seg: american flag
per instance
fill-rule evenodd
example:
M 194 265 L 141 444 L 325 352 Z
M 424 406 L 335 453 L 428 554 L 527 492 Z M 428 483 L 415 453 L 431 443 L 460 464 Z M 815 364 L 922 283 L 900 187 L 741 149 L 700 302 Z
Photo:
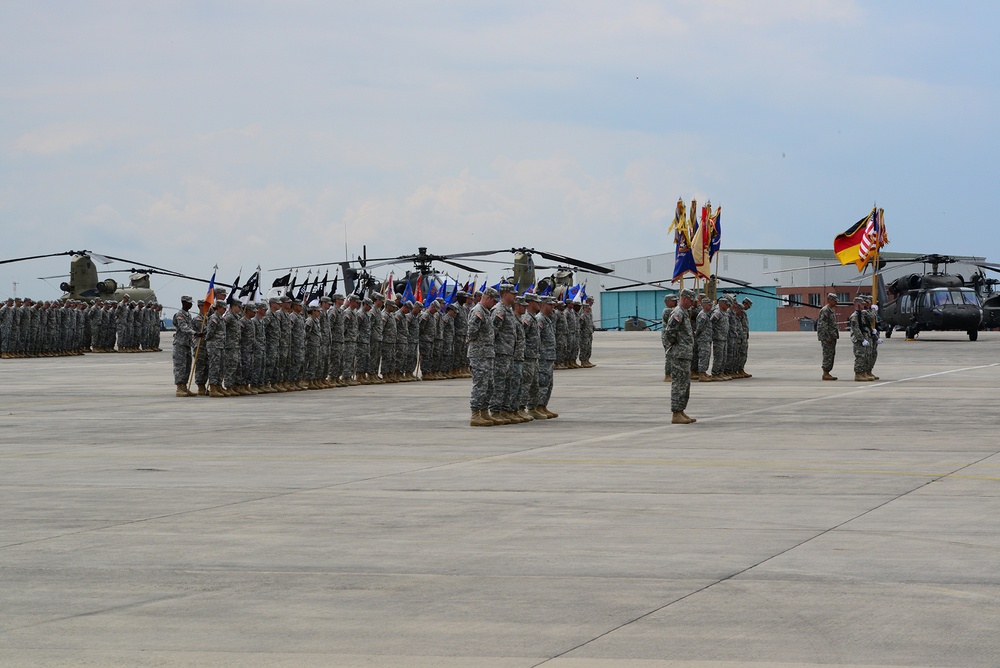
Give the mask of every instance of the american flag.
M 859 257 L 863 259 L 867 259 L 872 251 L 882 247 L 888 241 L 885 236 L 882 218 L 882 210 L 873 207 L 868 219 L 864 233 L 859 246 Z

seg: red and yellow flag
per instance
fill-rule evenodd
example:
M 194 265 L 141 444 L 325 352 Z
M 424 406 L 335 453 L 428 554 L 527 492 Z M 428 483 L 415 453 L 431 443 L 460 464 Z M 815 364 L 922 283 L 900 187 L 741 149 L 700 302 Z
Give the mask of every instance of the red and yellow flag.
M 837 235 L 834 240 L 834 251 L 842 266 L 853 262 L 861 272 L 867 261 L 867 253 L 861 253 L 862 243 L 865 237 L 868 222 L 871 215 L 870 213 L 850 227 L 847 231 Z

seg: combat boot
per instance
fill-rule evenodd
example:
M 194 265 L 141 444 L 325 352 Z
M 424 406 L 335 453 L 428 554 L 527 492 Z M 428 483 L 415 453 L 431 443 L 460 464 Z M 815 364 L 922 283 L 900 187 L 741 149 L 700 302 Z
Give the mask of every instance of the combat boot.
M 488 417 L 483 415 L 484 411 L 480 409 L 481 410 L 473 410 L 471 415 L 470 426 L 475 427 L 487 427 L 494 426 L 494 422 Z
M 176 384 L 176 390 L 175 397 L 185 397 L 196 396 L 194 393 L 190 392 L 184 384 Z
M 694 423 L 698 420 L 687 415 L 685 411 L 681 411 L 681 413 L 685 418 L 689 420 L 690 423 Z
M 740 372 L 742 378 L 748 378 L 746 379 L 752 378 L 752 374 L 749 373 L 744 370 L 741 369 Z
M 222 390 L 221 386 L 217 385 L 208 385 L 208 397 L 219 398 L 227 396 Z
M 208 396 L 209 392 L 207 386 L 204 384 L 198 384 L 197 396 Z
M 822 378 L 823 381 L 836 381 L 837 377 L 832 376 L 829 372 L 824 371 Z
M 540 406 L 533 406 L 527 409 L 530 416 L 536 420 L 544 420 L 548 419 L 548 416 L 539 410 Z
M 502 416 L 501 411 L 494 412 L 490 411 L 488 415 L 489 419 L 491 419 L 495 425 L 506 425 L 511 423 L 507 419 Z M 485 408 L 484 410 L 484 415 L 486 415 Z
M 869 380 L 866 374 L 864 373 L 855 373 L 855 381 L 858 382 L 866 382 Z
M 251 396 L 251 393 L 246 385 L 238 385 L 234 387 L 235 393 L 240 396 Z
M 518 416 L 522 418 L 522 421 L 527 422 L 534 421 L 535 418 L 530 414 L 527 408 L 523 407 L 517 412 Z
M 716 379 L 706 372 L 700 372 L 698 380 L 701 382 L 712 382 Z
M 509 411 L 504 411 L 503 414 L 504 417 L 513 424 L 519 424 L 527 421 L 520 416 L 516 413 Z
M 539 410 L 547 415 L 549 419 L 558 418 L 559 416 L 558 414 L 548 410 L 546 406 L 538 406 Z
M 876 376 L 870 372 L 867 372 L 868 377 L 869 375 L 869 380 L 874 381 L 880 380 L 881 379 L 877 376 Z
M 362 384 L 360 381 L 352 377 L 346 379 L 346 381 L 348 386 L 358 386 Z
M 688 424 L 692 422 L 692 420 L 686 417 L 683 412 L 679 411 L 673 411 L 671 423 L 674 424 Z
M 664 377 L 663 382 L 671 382 L 671 377 L 669 374 L 665 374 Z

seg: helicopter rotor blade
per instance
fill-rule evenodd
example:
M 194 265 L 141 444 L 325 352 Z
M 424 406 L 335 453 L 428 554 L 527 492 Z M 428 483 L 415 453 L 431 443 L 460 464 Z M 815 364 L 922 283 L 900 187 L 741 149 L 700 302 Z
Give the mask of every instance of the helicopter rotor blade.
M 78 253 L 75 251 L 67 251 L 63 252 L 16 258 L 0 260 L 0 265 L 9 263 L 13 263 L 30 260 L 67 255 L 74 255 Z
M 440 261 L 458 268 L 471 273 L 483 273 L 481 270 L 449 260 L 445 259 L 441 259 Z
M 533 252 L 538 254 L 547 259 L 560 263 L 564 263 L 574 267 L 586 270 L 592 273 L 607 274 L 613 273 L 614 270 L 609 268 L 567 256 L 545 251 L 534 250 Z

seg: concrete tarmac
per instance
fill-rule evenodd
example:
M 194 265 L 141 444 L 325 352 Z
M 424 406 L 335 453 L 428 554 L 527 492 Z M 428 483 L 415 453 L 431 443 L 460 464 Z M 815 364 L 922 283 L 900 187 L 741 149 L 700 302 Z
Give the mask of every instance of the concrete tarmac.
M 672 426 L 658 333 L 597 333 L 593 369 L 557 371 L 551 408 L 559 419 L 504 427 L 469 428 L 469 380 L 398 384 L 221 399 L 173 397 L 168 334 L 163 353 L 0 361 L 0 666 L 366 666 L 528 668 L 799 666 L 914 666 L 995 667 L 1000 665 L 1000 427 L 1000 333 L 984 333 L 975 344 L 962 335 L 926 333 L 915 343 L 894 336 L 881 347 L 876 383 L 854 383 L 849 341 L 840 341 L 834 382 L 820 382 L 820 348 L 812 333 L 754 333 L 747 380 L 694 384 L 688 412 L 698 424 Z

